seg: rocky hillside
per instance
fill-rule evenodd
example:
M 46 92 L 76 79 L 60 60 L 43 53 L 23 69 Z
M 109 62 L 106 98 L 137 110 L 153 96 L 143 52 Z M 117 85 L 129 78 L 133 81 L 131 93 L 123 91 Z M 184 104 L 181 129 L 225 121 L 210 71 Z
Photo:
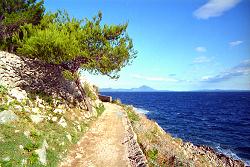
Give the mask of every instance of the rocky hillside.
M 222 154 L 216 153 L 212 148 L 205 146 L 196 146 L 192 144 L 173 137 L 160 128 L 158 124 L 133 111 L 132 107 L 123 105 L 118 101 L 113 101 L 124 108 L 109 103 L 104 105 L 98 98 L 96 87 L 88 83 L 86 79 L 81 78 L 81 83 L 92 106 L 92 112 L 86 110 L 87 108 L 75 83 L 65 79 L 57 66 L 45 64 L 37 60 L 22 58 L 10 53 L 0 51 L 0 166 L 58 166 L 59 162 L 66 157 L 74 157 L 74 149 L 72 156 L 67 155 L 72 147 L 81 148 L 77 153 L 86 151 L 82 148 L 87 148 L 93 152 L 83 153 L 82 158 L 92 155 L 93 161 L 96 160 L 101 150 L 106 149 L 102 154 L 101 158 L 107 156 L 106 152 L 110 152 L 115 145 L 119 148 L 126 150 L 126 156 L 117 157 L 118 154 L 114 154 L 118 160 L 113 164 L 119 164 L 119 158 L 126 159 L 130 162 L 130 166 L 180 166 L 215 167 L 219 166 L 226 167 L 243 167 L 244 163 L 240 161 L 232 159 Z M 104 160 L 109 164 L 115 160 L 114 156 Z M 103 115 L 98 121 L 92 122 L 104 112 Z M 106 144 L 113 138 L 114 144 Z M 109 111 L 105 112 L 105 106 L 109 106 Z M 95 126 L 91 126 L 89 131 L 84 135 L 91 124 Z M 95 147 L 88 144 L 94 142 Z M 102 165 L 102 160 L 96 163 Z M 81 159 L 86 163 L 88 159 Z M 68 163 L 68 158 L 64 161 Z M 71 162 L 76 162 L 74 158 Z M 144 154 L 146 155 L 147 159 L 145 159 Z M 79 139 L 81 147 L 79 147 Z M 99 144 L 103 143 L 103 147 Z M 125 163 L 121 165 L 127 166 Z
M 211 148 L 207 146 L 196 146 L 188 142 L 184 142 L 178 138 L 174 138 L 169 134 L 164 131 L 157 123 L 148 119 L 144 116 L 134 112 L 132 107 L 125 106 L 126 109 L 134 130 L 137 135 L 138 141 L 143 151 L 146 156 L 150 166 L 180 166 L 211 167 L 243 167 L 245 166 L 243 162 L 238 160 L 234 160 L 222 154 L 217 153 Z
M 105 110 L 102 104 L 98 99 L 93 86 L 88 83 L 84 80 L 82 82 L 84 89 L 92 100 L 93 112 L 86 111 L 86 106 L 79 98 L 79 93 L 76 86 L 71 82 L 64 79 L 58 69 L 35 60 L 23 59 L 15 55 L 5 52 L 0 52 L 0 141 L 0 166 L 56 166 L 59 161 L 65 154 L 72 144 L 77 142 L 88 128 L 90 123 Z

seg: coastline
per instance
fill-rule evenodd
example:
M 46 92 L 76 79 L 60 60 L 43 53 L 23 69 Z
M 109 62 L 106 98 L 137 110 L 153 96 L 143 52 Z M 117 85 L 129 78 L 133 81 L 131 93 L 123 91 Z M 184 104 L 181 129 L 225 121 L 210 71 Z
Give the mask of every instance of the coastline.
M 160 125 L 156 122 L 149 119 L 147 117 L 143 112 L 139 112 L 134 109 L 137 109 L 133 107 L 132 110 L 127 109 L 132 107 L 129 105 L 126 110 L 130 110 L 129 112 L 134 112 L 135 115 L 132 117 L 138 117 L 134 120 L 134 118 L 130 118 L 131 123 L 134 130 L 137 136 L 139 145 L 141 146 L 141 148 L 146 156 L 150 166 L 159 165 L 182 166 L 180 165 L 189 166 L 235 166 L 240 167 L 247 166 L 246 162 L 240 160 L 234 159 L 222 153 L 217 152 L 214 148 L 204 145 L 195 145 L 190 142 L 185 142 L 181 140 L 183 139 L 173 137 L 168 133 L 162 129 Z

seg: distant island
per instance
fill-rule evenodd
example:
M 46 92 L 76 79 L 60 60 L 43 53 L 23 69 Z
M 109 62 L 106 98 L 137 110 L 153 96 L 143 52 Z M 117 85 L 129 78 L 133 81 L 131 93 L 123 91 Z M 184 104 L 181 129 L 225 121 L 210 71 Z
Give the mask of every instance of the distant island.
M 216 89 L 206 89 L 196 90 L 184 91 L 162 90 L 155 89 L 145 85 L 143 85 L 137 88 L 129 88 L 131 89 L 119 88 L 116 89 L 112 88 L 102 88 L 101 87 L 100 92 L 250 92 L 250 90 L 232 90 Z
M 159 90 L 157 90 L 145 85 L 141 86 L 137 88 L 123 89 L 104 88 L 100 89 L 100 92 L 155 92 Z

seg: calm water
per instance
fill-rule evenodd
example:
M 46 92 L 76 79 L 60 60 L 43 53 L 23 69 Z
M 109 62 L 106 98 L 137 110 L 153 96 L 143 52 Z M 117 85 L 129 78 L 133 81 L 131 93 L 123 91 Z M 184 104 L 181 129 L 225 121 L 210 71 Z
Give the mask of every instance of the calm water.
M 151 119 L 155 120 L 163 129 L 172 134 L 172 136 L 181 138 L 185 141 L 190 141 L 195 144 L 202 145 L 208 145 L 214 148 L 218 151 L 235 158 L 244 160 L 249 166 L 250 162 L 250 92 L 196 92 L 155 92 L 151 93 L 137 92 L 130 93 L 126 92 L 106 92 L 101 94 L 103 94 L 112 96 L 114 98 L 119 98 L 123 103 L 132 105 L 137 108 L 139 112 L 143 112 Z

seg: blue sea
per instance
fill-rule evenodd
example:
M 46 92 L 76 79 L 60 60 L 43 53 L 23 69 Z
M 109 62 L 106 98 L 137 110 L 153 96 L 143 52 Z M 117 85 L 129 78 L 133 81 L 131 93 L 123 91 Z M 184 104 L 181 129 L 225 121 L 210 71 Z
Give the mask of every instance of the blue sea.
M 185 141 L 191 142 L 197 145 L 207 145 L 212 147 L 219 152 L 234 158 L 243 160 L 248 165 L 250 165 L 250 92 L 104 92 L 101 94 L 112 96 L 114 99 L 119 98 L 123 103 L 133 105 L 138 112 L 142 112 L 147 115 L 147 117 L 156 121 L 164 130 L 172 135 L 172 136 L 181 138 Z

